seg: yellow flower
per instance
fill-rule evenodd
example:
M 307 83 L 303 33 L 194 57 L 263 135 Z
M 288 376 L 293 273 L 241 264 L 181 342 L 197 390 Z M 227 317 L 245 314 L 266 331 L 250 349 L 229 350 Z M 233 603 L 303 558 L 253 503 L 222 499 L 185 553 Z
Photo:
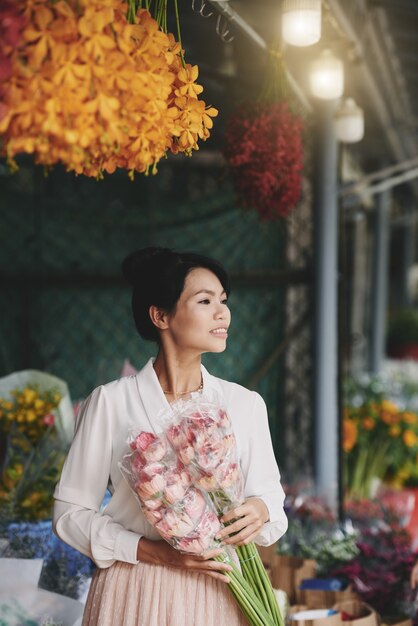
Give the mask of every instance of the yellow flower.
M 33 422 L 37 419 L 37 415 L 35 411 L 31 409 L 28 409 L 26 412 L 26 419 L 28 423 Z
M 406 446 L 410 448 L 411 448 L 418 445 L 418 438 L 415 432 L 409 429 L 403 433 L 403 440 Z
M 396 404 L 388 400 L 383 400 L 380 405 L 382 410 L 388 413 L 396 414 L 400 411 Z
M 33 389 L 26 387 L 23 391 L 23 397 L 26 404 L 30 404 L 34 402 L 35 398 L 37 397 L 37 393 Z
M 391 426 L 389 430 L 389 434 L 391 437 L 395 437 L 399 436 L 401 432 L 401 428 L 397 425 L 393 425 L 395 426 Z
M 45 403 L 43 399 L 37 398 L 34 403 L 34 408 L 39 411 L 43 410 L 45 406 Z

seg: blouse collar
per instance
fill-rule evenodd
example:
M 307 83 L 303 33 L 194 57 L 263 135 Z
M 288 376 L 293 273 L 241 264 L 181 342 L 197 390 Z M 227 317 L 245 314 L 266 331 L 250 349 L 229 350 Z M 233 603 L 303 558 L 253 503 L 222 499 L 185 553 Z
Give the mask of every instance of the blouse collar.
M 163 414 L 167 415 L 171 409 L 171 405 L 167 400 L 159 382 L 158 378 L 153 366 L 156 357 L 151 357 L 143 368 L 136 375 L 138 390 L 139 394 L 150 424 L 155 424 Z M 203 390 L 202 394 L 204 398 L 215 400 L 222 403 L 222 390 L 219 379 L 211 375 L 203 365 L 201 365 L 201 370 L 203 382 Z

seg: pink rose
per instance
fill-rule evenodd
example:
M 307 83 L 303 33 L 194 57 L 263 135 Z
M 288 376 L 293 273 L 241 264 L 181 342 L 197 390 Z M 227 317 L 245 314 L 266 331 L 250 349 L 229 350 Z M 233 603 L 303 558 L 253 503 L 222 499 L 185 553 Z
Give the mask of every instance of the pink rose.
M 180 551 L 199 555 L 203 553 L 206 549 L 199 539 L 193 538 L 184 537 L 177 543 L 177 547 Z
M 145 460 L 152 462 L 155 461 L 160 461 L 165 455 L 167 451 L 167 447 L 164 439 L 157 437 L 152 433 L 146 432 L 142 432 L 136 437 L 135 441 L 137 450 L 141 453 Z
M 182 500 L 186 492 L 187 487 L 183 485 L 179 477 L 179 480 L 173 482 L 165 487 L 164 494 L 165 499 L 171 504 L 173 504 Z
M 162 519 L 162 513 L 160 509 L 153 510 L 151 509 L 144 509 L 144 514 L 148 522 L 153 526 Z
M 222 473 L 223 474 L 218 475 L 218 482 L 221 488 L 228 488 L 235 484 L 240 479 L 241 473 L 238 466 L 235 462 L 234 464 L 229 464 Z
M 216 478 L 211 474 L 203 474 L 196 480 L 195 484 L 203 490 L 207 492 L 213 491 L 217 486 L 218 484 Z
M 200 520 L 195 529 L 194 534 L 198 534 L 201 542 L 203 541 L 207 546 L 214 542 L 214 537 L 221 527 L 219 520 L 215 513 L 208 508 L 204 513 Z
M 177 451 L 178 455 L 179 458 L 184 465 L 188 465 L 193 459 L 195 455 L 193 447 L 189 445 L 182 447 Z
M 141 451 L 142 451 L 146 450 L 149 446 L 150 445 L 155 442 L 157 438 L 153 433 L 142 431 L 136 438 L 135 440 L 136 448 Z
M 54 425 L 55 421 L 55 418 L 53 414 L 46 414 L 43 419 L 43 423 L 48 426 L 50 426 Z
M 226 412 L 222 409 L 218 409 L 218 416 L 219 424 L 224 428 L 230 427 L 231 423 L 229 417 Z
M 149 463 L 144 463 L 142 468 L 144 476 L 151 478 L 156 475 L 160 475 L 164 473 L 166 471 L 166 467 L 163 463 L 157 462 L 153 462 Z
M 167 432 L 167 436 L 170 441 L 175 448 L 182 446 L 185 442 L 186 438 L 182 428 L 180 425 L 173 425 L 168 428 Z
M 186 515 L 178 513 L 173 510 L 168 510 L 162 519 L 155 526 L 160 533 L 165 537 L 185 537 L 193 530 L 194 522 Z
M 154 499 L 150 500 L 144 500 L 142 501 L 143 505 L 146 509 L 147 510 L 151 511 L 155 511 L 161 508 L 163 504 L 162 500 L 160 499 Z
M 206 504 L 205 500 L 202 495 L 197 489 L 191 488 L 187 493 L 187 495 L 184 501 L 184 509 L 186 513 L 192 520 L 196 520 L 200 518 L 205 510 Z
M 160 498 L 163 490 L 165 486 L 165 480 L 161 475 L 157 474 L 150 480 L 146 482 L 141 482 L 137 483 L 136 490 L 138 494 L 142 500 L 147 500 L 151 498 Z

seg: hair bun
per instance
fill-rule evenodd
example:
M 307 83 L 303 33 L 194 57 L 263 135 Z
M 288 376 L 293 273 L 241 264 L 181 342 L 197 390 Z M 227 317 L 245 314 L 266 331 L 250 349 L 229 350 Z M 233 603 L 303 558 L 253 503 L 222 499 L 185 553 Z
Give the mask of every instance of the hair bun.
M 173 251 L 167 248 L 150 246 L 136 251 L 128 255 L 122 262 L 122 273 L 125 279 L 134 287 L 139 281 L 139 280 L 144 278 L 144 274 L 146 274 L 150 264 L 157 263 L 162 260 L 175 254 Z

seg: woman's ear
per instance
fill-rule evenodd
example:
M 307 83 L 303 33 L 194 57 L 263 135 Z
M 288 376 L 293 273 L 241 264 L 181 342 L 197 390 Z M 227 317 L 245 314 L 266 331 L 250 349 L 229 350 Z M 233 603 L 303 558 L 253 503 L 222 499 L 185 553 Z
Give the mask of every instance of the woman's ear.
M 162 309 L 159 308 L 154 305 L 150 305 L 149 312 L 150 318 L 154 325 L 160 330 L 164 330 L 168 328 L 168 313 Z

